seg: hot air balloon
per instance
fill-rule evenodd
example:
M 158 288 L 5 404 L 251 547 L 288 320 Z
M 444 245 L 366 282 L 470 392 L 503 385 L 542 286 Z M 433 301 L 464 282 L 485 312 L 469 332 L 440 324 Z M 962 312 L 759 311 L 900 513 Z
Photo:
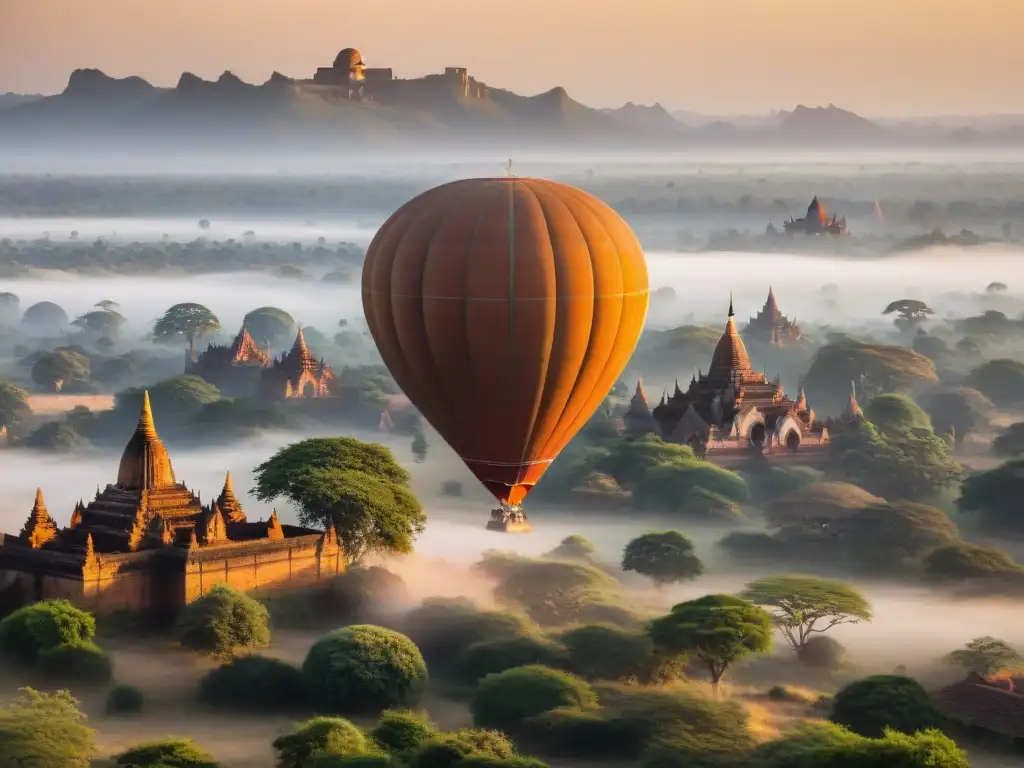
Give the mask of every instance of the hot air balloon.
M 362 295 L 367 324 L 383 359 L 400 388 L 500 504 L 487 527 L 500 530 L 529 529 L 520 505 L 559 453 L 599 407 L 625 367 L 645 323 L 649 291 L 645 259 L 637 238 L 619 215 L 595 197 L 567 185 L 540 179 L 508 177 L 459 180 L 431 189 L 402 206 L 380 228 L 369 247 L 363 268 Z

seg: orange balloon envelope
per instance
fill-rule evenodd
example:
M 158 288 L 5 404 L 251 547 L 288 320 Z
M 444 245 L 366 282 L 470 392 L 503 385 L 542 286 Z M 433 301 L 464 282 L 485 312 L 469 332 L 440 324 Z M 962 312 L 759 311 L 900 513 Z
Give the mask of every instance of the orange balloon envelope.
M 597 198 L 572 187 L 544 179 L 510 178 L 460 180 L 431 189 L 405 204 L 386 221 L 370 244 L 363 269 L 362 292 L 366 321 L 385 363 L 403 392 L 495 497 L 507 506 L 518 506 L 559 453 L 599 407 L 626 365 L 645 323 L 649 291 L 646 264 L 637 238 L 621 217 Z

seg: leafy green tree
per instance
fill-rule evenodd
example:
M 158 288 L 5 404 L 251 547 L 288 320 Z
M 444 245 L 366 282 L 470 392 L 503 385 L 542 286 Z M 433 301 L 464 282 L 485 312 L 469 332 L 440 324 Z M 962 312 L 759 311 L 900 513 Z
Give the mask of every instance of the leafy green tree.
M 953 581 L 969 579 L 999 578 L 1024 574 L 1024 567 L 1002 550 L 992 547 L 978 545 L 962 541 L 957 541 L 933 550 L 924 558 L 924 569 L 926 576 L 937 581 Z
M 630 541 L 624 549 L 621 564 L 622 571 L 634 571 L 652 579 L 657 586 L 695 579 L 703 573 L 703 565 L 697 556 L 691 539 L 679 531 L 652 531 Z
M 472 644 L 461 653 L 457 662 L 457 677 L 467 683 L 473 684 L 487 675 L 500 672 L 516 667 L 535 664 L 556 668 L 566 667 L 565 650 L 558 644 L 540 635 L 531 634 L 485 641 Z
M 33 366 L 31 374 L 33 382 L 51 390 L 59 391 L 67 384 L 83 382 L 90 378 L 91 370 L 89 358 L 82 353 L 66 348 L 61 348 L 41 354 Z
M 22 316 L 22 327 L 26 330 L 42 336 L 55 336 L 60 334 L 67 326 L 69 318 L 65 310 L 58 305 L 44 300 L 27 308 Z
M 865 417 L 884 435 L 901 435 L 914 430 L 932 430 L 931 422 L 927 413 L 911 398 L 903 394 L 890 393 L 877 396 L 870 401 L 864 411 Z
M 44 694 L 29 688 L 22 688 L 20 698 L 0 706 L 0 765 L 16 768 L 89 768 L 95 752 L 94 731 L 87 726 L 87 717 L 78 709 L 78 701 L 65 690 Z
M 96 310 L 88 312 L 76 318 L 71 324 L 97 337 L 107 337 L 114 340 L 119 336 L 120 328 L 127 321 L 121 314 L 112 310 Z
M 657 674 L 653 641 L 642 632 L 604 625 L 584 625 L 567 630 L 559 638 L 567 653 L 568 668 L 585 679 L 592 680 L 619 680 L 635 678 L 646 682 Z
M 823 346 L 815 353 L 805 378 L 807 391 L 815 393 L 816 402 L 822 402 L 820 407 L 838 411 L 848 396 L 851 381 L 858 382 L 858 392 L 865 392 L 870 398 L 880 393 L 906 391 L 923 382 L 937 382 L 933 361 L 905 347 L 871 344 L 844 337 Z
M 591 561 L 596 551 L 594 545 L 587 539 L 580 535 L 572 535 L 563 539 L 558 546 L 544 556 L 551 559 L 576 560 L 587 562 Z
M 28 392 L 8 381 L 0 380 L 0 427 L 15 428 L 32 418 L 32 411 L 28 401 Z
M 656 647 L 678 654 L 687 653 L 699 659 L 708 669 L 713 688 L 717 694 L 720 681 L 730 666 L 751 653 L 764 653 L 770 650 L 772 641 L 772 617 L 761 608 L 746 600 L 732 596 L 717 594 L 674 605 L 669 614 L 651 622 L 648 631 Z
M 882 315 L 896 314 L 897 316 L 894 322 L 897 328 L 906 333 L 911 332 L 935 312 L 922 301 L 910 299 L 901 299 L 892 302 L 883 310 Z
M 796 654 L 813 634 L 824 632 L 840 624 L 854 624 L 872 619 L 871 606 L 860 592 L 841 582 L 812 576 L 796 575 L 782 575 L 762 579 L 749 583 L 742 593 L 743 597 L 771 611 L 771 619 Z
M 151 405 L 156 419 L 172 423 L 184 420 L 195 415 L 206 405 L 219 401 L 222 397 L 218 388 L 200 377 L 192 375 L 181 375 L 162 381 L 148 387 Z M 137 387 L 118 392 L 115 397 L 115 408 L 132 418 L 136 418 L 141 407 L 145 388 Z
M 375 743 L 389 753 L 395 755 L 408 755 L 429 741 L 439 735 L 438 729 L 423 715 L 411 711 L 387 710 L 382 713 L 378 723 L 370 734 Z
M 992 441 L 992 451 L 1000 456 L 1009 457 L 1021 457 L 1024 453 L 1024 422 L 1017 422 L 1010 425 Z M 0 397 L 2 397 L 2 392 L 0 392 Z
M 1013 459 L 993 469 L 969 475 L 961 484 L 961 494 L 956 504 L 961 512 L 975 515 L 982 526 L 988 530 L 1008 532 L 1024 532 L 1024 516 L 1020 512 L 1019 501 L 1024 493 L 1024 459 Z
M 852 682 L 839 691 L 834 698 L 830 720 L 860 735 L 871 738 L 882 738 L 887 729 L 909 734 L 942 726 L 943 719 L 928 693 L 916 680 L 900 675 L 874 675 Z
M 966 435 L 988 428 L 997 407 L 992 401 L 978 390 L 966 387 L 960 387 L 934 393 L 927 400 L 926 408 L 936 432 L 940 434 L 955 433 L 957 444 L 962 443 Z
M 392 630 L 372 625 L 353 625 L 329 633 L 316 642 L 308 652 L 302 671 L 309 692 L 315 706 L 327 712 L 357 712 L 378 711 L 414 703 L 422 693 L 427 679 L 427 668 L 419 649 L 408 637 Z
M 179 615 L 175 627 L 176 640 L 185 648 L 217 657 L 229 656 L 238 649 L 255 649 L 265 647 L 270 643 L 269 615 L 267 609 L 258 601 L 224 584 L 217 584 L 206 593 L 186 606 Z
M 975 638 L 968 642 L 964 648 L 953 651 L 944 658 L 946 662 L 982 676 L 987 676 L 995 674 L 1003 670 L 1019 666 L 1024 660 L 1020 653 L 1003 641 L 989 636 Z
M 426 519 L 420 504 L 408 486 L 408 473 L 397 463 L 389 449 L 379 444 L 362 442 L 353 437 L 308 439 L 285 447 L 254 470 L 256 481 L 255 496 L 265 502 L 284 496 L 298 508 L 300 521 L 305 525 L 334 526 L 349 562 L 358 563 L 369 553 L 406 553 L 412 550 L 413 541 L 423 531 Z
M 305 703 L 305 685 L 300 670 L 278 659 L 253 654 L 233 659 L 206 674 L 200 682 L 199 690 L 202 701 L 216 708 L 275 712 L 292 709 Z
M 152 334 L 154 340 L 161 343 L 175 343 L 182 338 L 188 342 L 190 355 L 194 356 L 196 351 L 196 342 L 202 337 L 218 330 L 221 326 L 218 317 L 205 306 L 195 303 L 182 303 L 171 306 L 155 323 Z
M 414 435 L 411 447 L 412 452 L 417 462 L 422 463 L 427 457 L 428 444 L 422 429 L 417 429 Z
M 528 561 L 514 571 L 495 588 L 494 595 L 500 603 L 523 608 L 528 616 L 542 626 L 552 626 L 585 620 L 587 607 L 595 603 L 605 602 L 618 594 L 619 586 L 608 574 L 593 566 L 577 562 L 551 561 Z
M 261 307 L 250 312 L 243 318 L 243 326 L 259 344 L 270 344 L 274 346 L 289 343 L 293 340 L 297 333 L 298 325 L 292 316 L 283 310 L 275 307 Z
M 63 599 L 52 599 L 38 602 L 22 607 L 0 620 L 0 653 L 25 663 L 34 663 L 42 653 L 62 645 L 77 645 L 90 643 L 95 635 L 96 625 L 94 617 Z
M 914 500 L 928 497 L 959 482 L 963 474 L 963 468 L 950 458 L 948 444 L 934 433 L 921 430 L 900 435 L 889 434 L 884 436 L 867 420 L 862 420 L 854 427 L 837 434 L 833 447 L 833 466 L 844 478 L 882 497 Z
M 1013 407 L 1024 403 L 1024 362 L 1010 359 L 997 359 L 984 362 L 969 373 L 966 380 L 967 385 L 978 390 L 1000 407 Z
M 277 768 L 308 768 L 319 757 L 335 756 L 352 757 L 362 756 L 372 751 L 372 745 L 362 730 L 347 720 L 341 718 L 317 716 L 296 727 L 292 733 L 283 735 L 274 740 L 273 746 L 277 754 Z
M 196 745 L 191 739 L 171 738 L 139 744 L 116 755 L 113 759 L 115 768 L 218 768 L 219 765 L 209 753 Z
M 505 730 L 519 726 L 527 719 L 555 709 L 589 709 L 597 706 L 597 696 L 586 682 L 568 673 L 538 665 L 530 665 L 511 669 L 500 673 L 489 675 L 479 682 L 471 704 L 474 724 L 481 727 Z

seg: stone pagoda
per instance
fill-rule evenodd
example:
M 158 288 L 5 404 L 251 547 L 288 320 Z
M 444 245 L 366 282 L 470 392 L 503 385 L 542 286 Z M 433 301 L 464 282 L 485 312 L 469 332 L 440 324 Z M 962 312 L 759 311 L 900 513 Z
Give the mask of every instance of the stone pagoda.
M 763 307 L 756 316 L 752 317 L 742 333 L 745 338 L 769 345 L 776 346 L 789 346 L 802 341 L 804 336 L 802 331 L 795 321 L 791 321 L 780 311 L 772 288 L 770 286 L 767 299 Z

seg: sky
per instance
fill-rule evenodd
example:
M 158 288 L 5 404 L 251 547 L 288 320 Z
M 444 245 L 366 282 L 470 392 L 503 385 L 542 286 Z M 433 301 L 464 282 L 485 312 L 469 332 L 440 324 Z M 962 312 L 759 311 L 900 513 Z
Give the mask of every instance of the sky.
M 158 85 L 173 85 L 184 70 L 212 80 L 227 69 L 249 82 L 262 82 L 275 70 L 292 77 L 310 77 L 317 66 L 328 66 L 342 47 L 358 47 L 368 66 L 391 66 L 398 77 L 416 77 L 452 66 L 466 66 L 473 76 L 491 85 L 530 95 L 561 85 L 575 98 L 592 106 L 611 107 L 630 101 L 717 115 L 760 114 L 802 103 L 813 106 L 831 103 L 870 116 L 1024 113 L 1024 44 L 1024 0 L 476 0 L 374 0 L 362 3 L 339 0 L 0 0 L 0 92 L 57 93 L 75 68 L 97 68 L 113 76 L 139 75 Z

